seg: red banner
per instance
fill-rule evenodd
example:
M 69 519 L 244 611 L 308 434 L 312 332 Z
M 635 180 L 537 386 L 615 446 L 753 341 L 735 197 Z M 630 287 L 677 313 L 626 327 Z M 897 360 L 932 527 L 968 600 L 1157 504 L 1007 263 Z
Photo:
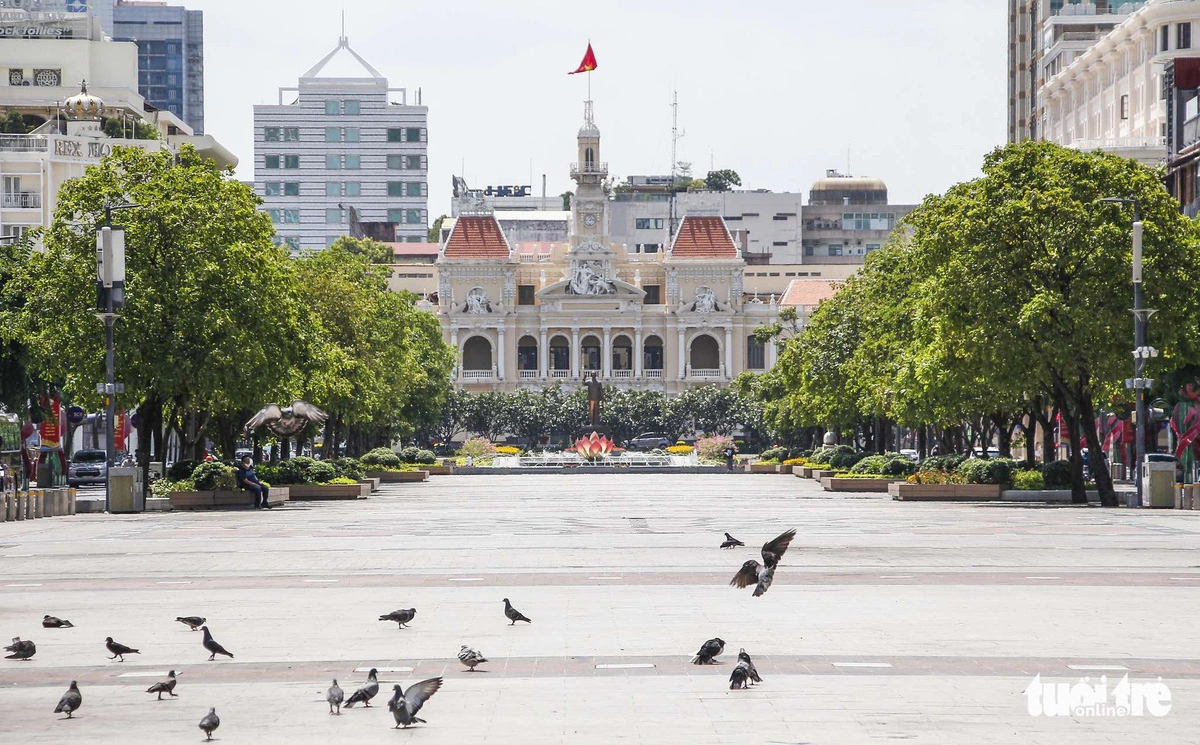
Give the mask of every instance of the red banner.
M 128 418 L 124 409 L 117 410 L 114 422 L 114 449 L 118 451 L 125 451 L 125 442 L 128 435 Z
M 41 438 L 41 445 L 43 449 L 58 449 L 61 445 L 61 429 L 60 425 L 61 407 L 61 400 L 57 395 L 48 399 L 44 396 L 41 401 L 44 417 L 39 426 L 39 431 Z

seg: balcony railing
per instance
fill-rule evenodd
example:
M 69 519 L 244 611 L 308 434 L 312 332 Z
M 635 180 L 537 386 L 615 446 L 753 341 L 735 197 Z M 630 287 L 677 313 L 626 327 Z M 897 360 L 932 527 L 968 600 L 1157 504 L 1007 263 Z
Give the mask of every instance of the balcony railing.
M 485 381 L 493 379 L 493 370 L 467 370 L 465 369 L 461 371 L 460 379 L 467 381 Z
M 3 208 L 14 209 L 37 209 L 41 207 L 42 202 L 40 193 L 32 192 L 23 192 L 21 193 L 7 193 L 0 197 L 0 204 Z
M 612 370 L 612 377 L 615 379 L 629 379 L 633 377 L 633 370 Z
M 648 369 L 643 371 L 644 377 L 648 379 L 663 379 L 663 369 Z
M 688 370 L 688 377 L 695 379 L 718 379 L 723 378 L 721 369 L 714 369 L 692 368 Z
M 535 379 L 539 377 L 539 371 L 535 369 L 533 370 L 527 370 L 523 369 L 519 371 L 519 377 L 524 380 Z
M 25 135 L 3 134 L 0 138 L 0 151 L 11 152 L 43 152 L 48 150 L 48 140 L 45 136 L 33 135 Z
M 555 369 L 550 371 L 550 377 L 554 379 L 568 379 L 570 376 L 570 370 L 565 370 Z
M 570 172 L 572 176 L 579 174 L 607 174 L 609 165 L 605 162 L 586 161 L 573 163 L 570 168 Z

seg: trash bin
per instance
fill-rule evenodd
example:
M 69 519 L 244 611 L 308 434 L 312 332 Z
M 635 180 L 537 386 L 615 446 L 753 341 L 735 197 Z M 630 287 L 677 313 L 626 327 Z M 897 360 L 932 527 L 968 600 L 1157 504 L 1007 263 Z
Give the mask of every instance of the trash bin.
M 1143 506 L 1153 508 L 1172 508 L 1175 504 L 1175 495 L 1174 491 L 1176 464 L 1172 461 L 1155 461 L 1148 458 L 1143 463 Z
M 109 509 L 111 513 L 132 513 L 144 511 L 144 495 L 140 487 L 140 469 L 132 467 L 110 467 L 108 471 L 109 485 Z

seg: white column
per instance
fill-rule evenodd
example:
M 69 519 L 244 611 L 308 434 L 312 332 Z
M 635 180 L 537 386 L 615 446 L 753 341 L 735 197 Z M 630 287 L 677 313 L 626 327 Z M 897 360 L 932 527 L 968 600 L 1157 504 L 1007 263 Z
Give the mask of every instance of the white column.
M 642 333 L 642 327 L 636 327 L 634 331 L 634 346 L 633 351 L 634 377 L 641 378 L 643 374 L 643 365 L 644 355 Z
M 548 350 L 547 331 L 544 327 L 540 332 L 539 355 L 539 364 L 540 376 L 544 381 L 548 376 Z
M 686 349 L 685 328 L 680 327 L 678 331 L 679 379 L 682 380 L 686 377 Z
M 497 353 L 498 379 L 502 382 L 505 378 L 505 335 L 503 326 L 497 329 L 498 337 Z
M 459 348 L 458 337 L 458 332 L 457 328 L 452 328 L 450 334 L 450 343 L 455 352 L 455 365 L 454 370 L 456 379 L 461 377 L 461 349 Z
M 603 330 L 602 361 L 602 374 L 605 379 L 611 378 L 612 359 L 611 342 L 611 328 L 606 326 Z
M 767 363 L 766 365 L 767 369 L 772 369 L 776 364 L 778 351 L 777 340 L 773 339 L 766 343 Z
M 580 360 L 579 337 L 579 327 L 572 327 L 571 346 L 570 355 L 571 363 L 571 378 L 578 378 L 580 374 Z
M 725 332 L 725 376 L 730 378 L 734 377 L 733 372 L 733 341 L 732 328 L 726 325 Z

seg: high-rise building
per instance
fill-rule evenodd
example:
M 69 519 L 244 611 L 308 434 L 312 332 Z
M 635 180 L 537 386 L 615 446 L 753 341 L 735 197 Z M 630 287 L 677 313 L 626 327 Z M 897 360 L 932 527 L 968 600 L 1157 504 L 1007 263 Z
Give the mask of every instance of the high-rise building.
M 276 225 L 277 236 L 294 250 L 324 248 L 343 235 L 365 236 L 387 241 L 422 242 L 427 239 L 428 219 L 427 107 L 421 104 L 420 89 L 411 105 L 405 88 L 390 88 L 387 79 L 352 49 L 347 38 L 342 35 L 333 51 L 300 77 L 296 88 L 280 88 L 278 104 L 254 106 L 255 188 Z
M 130 2 L 119 0 L 113 12 L 113 40 L 134 42 L 138 48 L 139 93 L 154 107 L 171 112 L 185 121 L 197 134 L 204 131 L 204 98 L 203 13 L 178 6 L 168 5 L 164 2 Z

